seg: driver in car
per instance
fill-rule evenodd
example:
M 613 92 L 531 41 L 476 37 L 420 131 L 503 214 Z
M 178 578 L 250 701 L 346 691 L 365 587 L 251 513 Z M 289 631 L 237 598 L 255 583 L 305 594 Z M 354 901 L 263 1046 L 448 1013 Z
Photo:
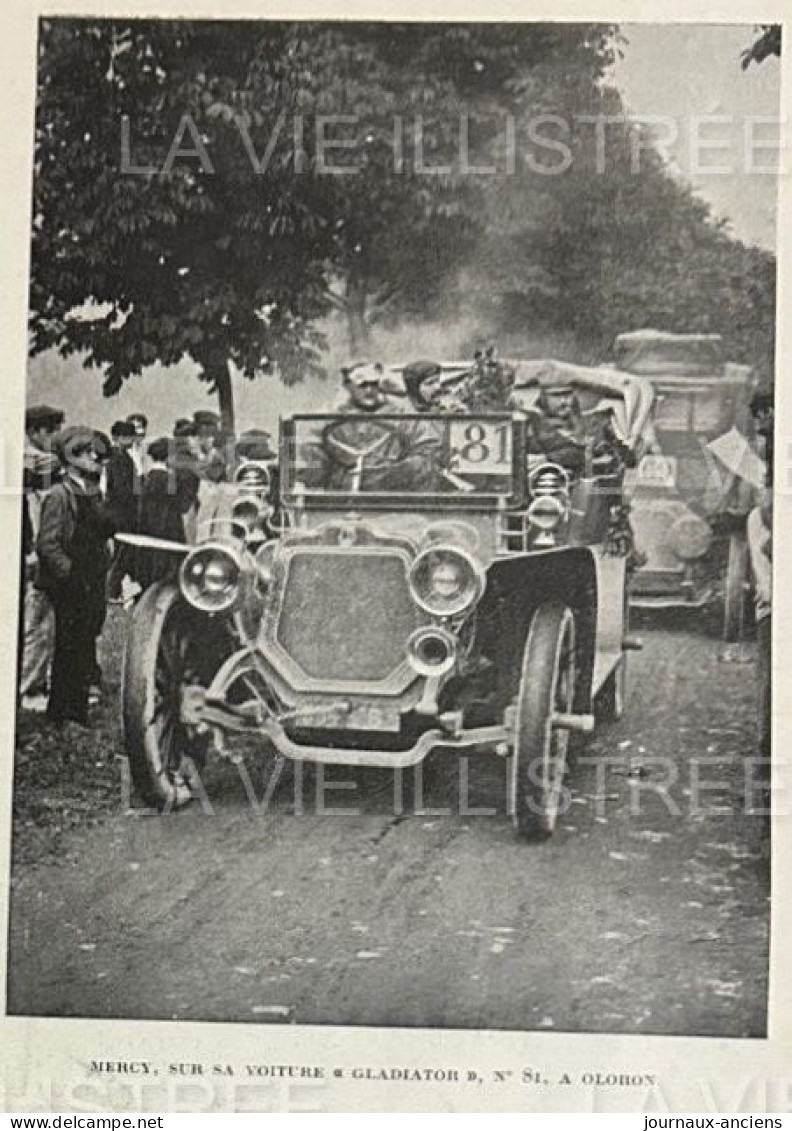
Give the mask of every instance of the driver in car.
M 382 364 L 361 363 L 342 370 L 345 398 L 336 410 L 342 418 L 324 426 L 321 439 L 324 489 L 338 491 L 427 491 L 433 489 L 440 443 L 437 431 L 427 424 L 406 419 L 402 421 L 382 417 L 400 415 L 403 411 L 391 397 L 386 375 Z
M 391 394 L 396 391 L 389 385 L 386 373 L 382 364 L 361 362 L 341 369 L 343 396 L 334 411 L 341 414 L 399 413 L 400 409 L 397 402 L 392 399 Z

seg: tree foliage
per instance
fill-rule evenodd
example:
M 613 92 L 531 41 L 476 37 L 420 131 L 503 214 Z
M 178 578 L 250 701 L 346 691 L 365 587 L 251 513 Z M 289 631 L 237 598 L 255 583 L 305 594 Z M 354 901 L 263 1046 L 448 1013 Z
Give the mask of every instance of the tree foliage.
M 391 26 L 376 33 L 377 49 L 385 70 L 378 75 L 376 89 L 387 91 L 383 117 L 372 115 L 381 133 L 369 129 L 367 141 L 379 140 L 381 161 L 366 168 L 369 175 L 344 189 L 337 206 L 350 212 L 338 260 L 347 289 L 346 300 L 357 301 L 363 322 L 449 316 L 460 307 L 455 282 L 460 273 L 475 265 L 488 229 L 500 226 L 496 213 L 487 207 L 491 185 L 517 179 L 525 186 L 516 154 L 518 122 L 556 104 L 556 92 L 566 81 L 594 89 L 613 60 L 618 37 L 614 25 L 524 25 Z M 399 149 L 406 152 L 403 168 L 393 168 L 393 120 L 402 123 Z
M 42 29 L 37 126 L 31 304 L 34 351 L 56 345 L 63 353 L 76 352 L 103 369 L 107 394 L 155 360 L 167 365 L 192 357 L 229 411 L 229 361 L 249 377 L 276 367 L 289 379 L 318 363 L 311 323 L 325 308 L 323 293 L 329 235 L 312 200 L 318 194 L 317 177 L 308 160 L 300 178 L 293 178 L 286 150 L 275 153 L 266 176 L 255 176 L 239 130 L 248 118 L 229 118 L 222 110 L 243 86 L 252 57 L 249 29 L 238 24 L 86 22 L 50 21 Z M 287 106 L 294 97 L 292 58 L 277 33 L 270 44 L 272 100 Z M 199 157 L 166 160 L 181 131 L 183 150 L 199 150 Z M 124 117 L 128 120 L 128 154 L 123 158 Z
M 725 332 L 733 356 L 750 360 L 773 351 L 774 260 L 735 241 L 692 190 L 670 174 L 648 137 L 638 137 L 608 76 L 622 41 L 615 26 L 599 24 L 419 24 L 74 20 L 46 20 L 40 42 L 31 292 L 32 350 L 56 348 L 102 370 L 108 395 L 155 361 L 167 366 L 189 358 L 219 395 L 227 425 L 232 421 L 229 363 L 248 377 L 277 373 L 287 382 L 320 368 L 318 321 L 334 309 L 348 320 L 350 350 L 363 350 L 372 323 L 466 315 L 473 325 L 517 338 L 542 332 L 572 337 L 580 354 L 605 356 L 616 333 L 641 326 Z M 607 161 L 603 169 L 595 120 L 607 118 Z
M 505 178 L 491 184 L 477 258 L 461 279 L 471 309 L 486 310 L 493 330 L 519 344 L 520 338 L 565 339 L 579 360 L 607 360 L 617 333 L 649 326 L 666 331 L 722 333 L 730 357 L 772 371 L 775 336 L 775 257 L 761 248 L 747 246 L 730 234 L 728 223 L 714 216 L 709 205 L 667 167 L 648 128 L 629 119 L 618 92 L 606 83 L 579 82 L 560 86 L 549 77 L 544 85 L 558 120 L 557 138 L 565 145 L 566 162 L 553 151 L 548 173 L 526 168 L 520 178 Z
M 745 70 L 753 63 L 759 64 L 771 56 L 780 57 L 782 45 L 782 28 L 780 24 L 759 25 L 760 33 L 751 46 L 742 53 L 742 66 Z
M 520 106 L 534 70 L 582 66 L 595 79 L 609 63 L 613 29 L 596 25 L 414 25 L 52 20 L 43 24 L 40 53 L 31 306 L 34 351 L 54 346 L 103 369 L 107 394 L 155 360 L 167 365 L 191 357 L 228 406 L 228 361 L 249 376 L 277 369 L 288 381 L 317 366 L 315 320 L 333 306 L 347 312 L 353 347 L 362 344 L 371 316 L 429 309 L 475 247 L 481 230 L 480 186 L 453 161 L 447 171 L 428 173 L 416 160 L 417 130 L 422 134 L 427 165 L 457 146 L 462 119 L 491 116 L 469 145 L 472 157 L 491 150 L 505 115 Z M 344 150 L 322 151 L 323 140 L 352 149 L 355 175 L 340 173 Z

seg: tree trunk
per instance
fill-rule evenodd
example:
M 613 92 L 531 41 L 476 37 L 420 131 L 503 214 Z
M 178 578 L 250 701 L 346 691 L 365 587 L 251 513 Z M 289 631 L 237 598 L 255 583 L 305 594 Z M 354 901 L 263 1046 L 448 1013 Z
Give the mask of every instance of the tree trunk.
M 368 294 L 366 279 L 353 277 L 348 280 L 346 290 L 347 320 L 347 328 L 349 348 L 352 361 L 358 360 L 368 349 L 370 338 L 369 329 L 366 320 L 366 310 Z
M 217 394 L 219 411 L 221 418 L 221 426 L 224 433 L 231 436 L 235 435 L 235 416 L 233 392 L 230 369 L 226 359 L 218 359 L 204 364 L 204 373 L 207 380 Z
M 222 374 L 216 382 L 221 420 L 221 425 L 225 434 L 231 436 L 236 435 L 235 410 L 230 370 L 227 363 L 223 367 Z

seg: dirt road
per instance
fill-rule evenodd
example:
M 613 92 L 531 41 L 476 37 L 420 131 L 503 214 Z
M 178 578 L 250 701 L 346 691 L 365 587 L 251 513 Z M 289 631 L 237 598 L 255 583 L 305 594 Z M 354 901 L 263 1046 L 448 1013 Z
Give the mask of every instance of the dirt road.
M 517 842 L 508 817 L 507 765 L 493 755 L 463 763 L 441 752 L 424 764 L 422 781 L 342 768 L 302 775 L 271 761 L 217 767 L 207 778 L 207 797 L 189 810 L 164 818 L 127 811 L 120 784 L 117 810 L 98 828 L 68 834 L 60 861 L 17 867 L 13 883 L 9 1013 L 38 1015 L 536 1029 L 759 1037 L 765 1030 L 769 887 L 762 818 L 745 814 L 744 758 L 753 754 L 753 665 L 724 661 L 722 644 L 702 634 L 668 624 L 643 631 L 646 649 L 633 657 L 627 717 L 598 731 L 571 776 L 572 801 L 552 842 L 536 847 Z

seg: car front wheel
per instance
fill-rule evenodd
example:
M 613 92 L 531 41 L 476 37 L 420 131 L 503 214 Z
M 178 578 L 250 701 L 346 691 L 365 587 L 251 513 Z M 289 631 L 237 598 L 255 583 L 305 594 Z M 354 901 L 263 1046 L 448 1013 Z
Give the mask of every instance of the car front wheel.
M 725 580 L 723 634 L 726 642 L 735 642 L 742 639 L 745 625 L 749 575 L 749 554 L 747 538 L 744 530 L 732 532 L 729 541 L 728 560 Z
M 148 589 L 140 600 L 132 616 L 124 660 L 123 697 L 122 707 L 124 734 L 132 781 L 143 802 L 156 808 L 169 810 L 182 807 L 193 798 L 199 772 L 205 760 L 207 737 L 183 722 L 181 706 L 185 687 L 200 682 L 198 650 L 193 620 L 176 587 L 169 583 L 159 583 Z
M 539 606 L 531 621 L 525 646 L 516 709 L 512 770 L 513 776 L 514 820 L 519 835 L 528 840 L 542 840 L 550 837 L 555 829 L 563 798 L 563 785 L 569 751 L 570 730 L 554 725 L 555 714 L 571 714 L 574 708 L 576 669 L 574 617 L 570 609 L 559 602 L 548 602 Z
M 627 685 L 627 657 L 623 652 L 615 666 L 604 682 L 596 700 L 596 714 L 599 719 L 610 722 L 620 721 L 623 716 Z

